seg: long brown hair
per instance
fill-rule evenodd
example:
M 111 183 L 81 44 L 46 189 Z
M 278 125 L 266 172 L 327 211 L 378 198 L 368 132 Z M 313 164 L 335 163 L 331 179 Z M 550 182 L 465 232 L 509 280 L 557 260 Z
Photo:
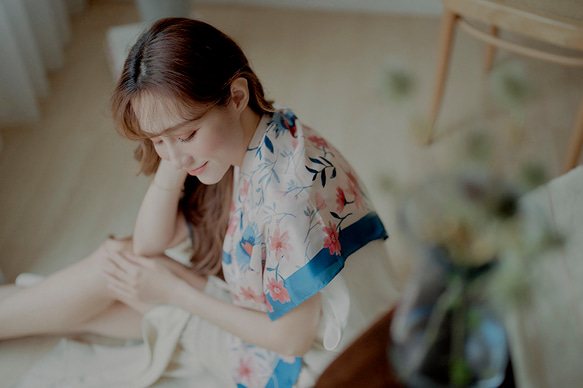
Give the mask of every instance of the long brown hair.
M 112 112 L 117 131 L 124 137 L 138 141 L 139 145 L 135 151 L 135 157 L 141 164 L 140 172 L 149 175 L 156 171 L 160 160 L 147 133 L 140 126 L 132 104 L 146 93 L 159 98 L 172 98 L 181 105 L 179 111 L 185 115 L 191 110 L 206 106 L 225 107 L 231 100 L 230 86 L 234 80 L 241 77 L 247 80 L 250 95 L 249 107 L 260 116 L 274 110 L 271 101 L 266 100 L 261 82 L 252 70 L 246 57 L 240 48 L 232 39 L 207 23 L 184 18 L 167 18 L 157 22 L 140 36 L 130 51 L 121 76 L 112 97 Z M 192 227 L 194 251 L 191 261 L 197 273 L 207 275 L 221 274 L 222 245 L 226 232 L 232 198 L 233 173 L 232 167 L 218 184 L 208 186 L 201 183 L 196 177 L 188 176 L 185 183 L 185 191 L 179 205 Z

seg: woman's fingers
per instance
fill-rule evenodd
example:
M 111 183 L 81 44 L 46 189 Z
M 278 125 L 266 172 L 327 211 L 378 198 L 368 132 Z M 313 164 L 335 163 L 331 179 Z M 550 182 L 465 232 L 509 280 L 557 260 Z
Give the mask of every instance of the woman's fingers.
M 109 276 L 109 278 L 114 278 L 119 281 L 121 281 L 126 280 L 127 276 L 127 274 L 122 269 L 118 267 L 114 261 L 108 258 L 107 258 L 105 263 L 103 266 L 103 273 Z
M 125 283 L 121 281 L 114 276 L 106 272 L 104 274 L 106 278 L 107 282 L 107 288 L 113 291 L 117 299 L 125 303 L 128 301 L 132 301 L 136 299 L 136 291 Z
M 128 275 L 133 277 L 137 273 L 138 269 L 137 267 L 137 263 L 131 261 L 124 255 L 118 252 L 110 252 L 110 255 L 108 257 L 109 261 L 113 263 L 117 267 Z

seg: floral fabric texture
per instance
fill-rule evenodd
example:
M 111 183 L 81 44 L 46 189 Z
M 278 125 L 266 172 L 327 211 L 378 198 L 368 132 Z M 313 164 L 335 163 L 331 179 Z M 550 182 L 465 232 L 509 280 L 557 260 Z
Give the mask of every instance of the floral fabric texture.
M 341 154 L 315 131 L 299 122 L 291 111 L 283 110 L 263 117 L 253 137 L 241 167 L 236 169 L 233 199 L 228 229 L 224 244 L 223 261 L 224 276 L 237 305 L 266 312 L 272 321 L 278 319 L 324 288 L 342 270 L 347 257 L 371 241 L 387 238 L 386 231 L 370 203 L 366 192 L 353 170 Z M 283 356 L 272 351 L 253 346 L 233 336 L 230 346 L 229 356 L 237 387 L 292 387 L 298 377 L 302 364 L 300 358 Z

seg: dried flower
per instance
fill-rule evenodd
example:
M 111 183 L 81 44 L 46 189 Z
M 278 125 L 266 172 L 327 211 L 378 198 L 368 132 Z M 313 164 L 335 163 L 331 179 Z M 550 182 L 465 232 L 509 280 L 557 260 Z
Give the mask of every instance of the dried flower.
M 538 223 L 525 222 L 524 215 L 525 209 L 520 209 L 519 202 L 521 191 L 517 188 L 490 174 L 480 171 L 465 174 L 444 176 L 434 179 L 418 188 L 409 196 L 404 205 L 401 220 L 406 230 L 415 242 L 431 246 L 440 246 L 446 249 L 452 261 L 458 265 L 471 267 L 478 266 L 506 255 L 507 251 L 516 250 L 529 255 L 547 245 L 546 241 L 555 241 L 547 222 L 541 218 Z
M 411 97 L 415 88 L 414 76 L 409 71 L 403 67 L 395 64 L 390 64 L 385 67 L 384 72 L 384 84 L 390 98 L 395 101 L 403 101 Z
M 532 95 L 532 89 L 528 81 L 524 66 L 517 62 L 513 62 L 498 66 L 491 71 L 490 80 L 490 88 L 495 101 L 500 105 L 508 110 L 512 110 L 523 106 Z

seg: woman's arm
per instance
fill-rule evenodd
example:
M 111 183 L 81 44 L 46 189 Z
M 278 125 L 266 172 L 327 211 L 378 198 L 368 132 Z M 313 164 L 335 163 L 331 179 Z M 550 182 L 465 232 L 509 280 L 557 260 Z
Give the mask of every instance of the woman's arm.
M 187 283 L 182 283 L 174 288 L 169 298 L 168 304 L 181 308 L 209 321 L 249 343 L 285 355 L 301 357 L 310 349 L 317 332 L 321 314 L 321 304 L 320 293 L 316 294 L 277 320 L 271 321 L 266 313 L 248 309 L 218 300 L 190 287 Z
M 187 238 L 188 232 L 183 214 L 179 211 L 178 204 L 181 197 L 183 185 L 187 175 L 185 171 L 175 169 L 169 162 L 162 159 L 150 186 L 147 191 L 139 211 L 134 230 L 133 240 L 134 253 L 142 256 L 153 256 L 161 254 L 166 249 L 173 246 Z
M 275 321 L 271 321 L 266 313 L 245 308 L 224 302 L 205 294 L 174 274 L 167 268 L 156 261 L 129 253 L 111 252 L 108 258 L 111 263 L 104 267 L 104 274 L 108 281 L 108 287 L 116 293 L 118 299 L 130 306 L 140 303 L 155 305 L 162 304 L 173 305 L 209 321 L 249 343 L 284 355 L 303 356 L 311 347 L 317 332 L 321 314 L 321 301 L 319 292 Z

